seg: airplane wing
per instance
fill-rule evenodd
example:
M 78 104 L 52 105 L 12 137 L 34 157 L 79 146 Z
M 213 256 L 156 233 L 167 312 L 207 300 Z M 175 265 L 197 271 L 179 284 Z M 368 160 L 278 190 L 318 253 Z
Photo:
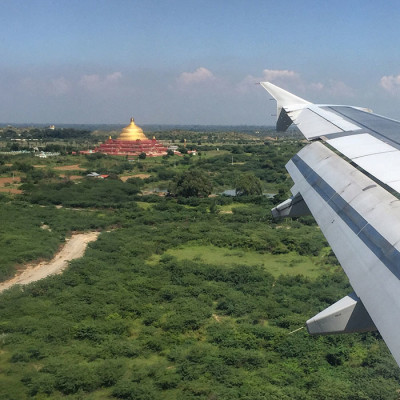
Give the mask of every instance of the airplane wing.
M 362 108 L 337 105 L 317 105 L 296 96 L 268 82 L 260 83 L 276 100 L 278 109 L 277 130 L 286 130 L 293 122 L 310 142 L 285 165 L 294 182 L 291 192 L 293 196 L 272 210 L 274 217 L 299 216 L 309 213 L 313 215 L 348 277 L 355 291 L 306 322 L 310 334 L 322 334 L 360 332 L 378 329 L 398 364 L 400 365 L 400 152 L 400 122 L 382 117 Z

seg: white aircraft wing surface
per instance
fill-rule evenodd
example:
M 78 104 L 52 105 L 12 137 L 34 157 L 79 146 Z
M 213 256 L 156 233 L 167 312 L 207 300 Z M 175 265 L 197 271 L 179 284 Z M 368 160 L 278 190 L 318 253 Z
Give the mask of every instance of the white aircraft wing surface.
M 278 110 L 277 130 L 286 130 L 293 121 L 311 143 L 305 147 L 290 160 L 286 167 L 294 182 L 292 189 L 293 196 L 272 210 L 274 216 L 297 216 L 311 212 L 321 229 L 346 273 L 355 292 L 350 294 L 306 322 L 310 334 L 359 332 L 378 329 L 398 364 L 400 365 L 400 152 L 400 122 L 376 115 L 364 109 L 346 106 L 320 105 L 313 104 L 267 82 L 261 82 L 262 86 L 277 100 Z

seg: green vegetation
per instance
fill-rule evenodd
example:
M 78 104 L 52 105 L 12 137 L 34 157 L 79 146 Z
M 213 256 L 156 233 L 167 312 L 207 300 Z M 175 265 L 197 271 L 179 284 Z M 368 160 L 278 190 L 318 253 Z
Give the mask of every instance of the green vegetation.
M 58 209 L 51 207 L 41 207 L 21 202 L 6 203 L 4 197 L 0 204 L 0 245 L 1 251 L 0 282 L 14 275 L 16 266 L 36 259 L 50 259 L 68 234 L 72 231 L 100 230 L 118 221 L 115 215 L 109 213 L 89 212 Z
M 236 196 L 241 196 L 262 195 L 262 188 L 260 180 L 253 174 L 248 172 L 240 175 L 236 183 Z
M 73 207 L 108 207 L 117 208 L 123 205 L 132 207 L 136 207 L 132 196 L 138 193 L 141 184 L 140 180 L 134 180 L 124 183 L 119 180 L 111 179 L 104 180 L 96 179 L 86 179 L 76 183 L 69 180 L 48 183 L 42 182 L 35 185 L 31 183 L 22 185 L 22 188 L 25 192 L 24 198 L 29 202 L 44 205 L 52 204 Z
M 171 187 L 170 192 L 176 196 L 189 197 L 206 197 L 211 194 L 212 190 L 212 186 L 209 179 L 207 175 L 202 171 L 191 170 L 184 173 L 180 176 L 177 179 Z
M 302 275 L 306 277 L 315 278 L 321 275 L 323 267 L 319 264 L 319 257 L 301 256 L 294 252 L 283 254 L 273 254 L 241 249 L 230 249 L 218 247 L 211 245 L 198 245 L 195 243 L 188 243 L 188 244 L 167 250 L 166 254 L 174 256 L 178 261 L 193 261 L 208 264 L 213 264 L 226 267 L 239 266 L 260 267 L 276 277 L 283 275 Z M 150 258 L 151 265 L 160 261 L 161 256 L 155 255 Z
M 78 157 L 80 167 L 107 173 L 118 170 L 132 177 L 124 183 L 116 177 L 105 180 L 84 178 L 74 181 L 60 176 L 50 159 L 46 174 L 35 176 L 35 161 L 20 156 L 12 162 L 20 169 L 3 170 L 4 175 L 15 173 L 24 178 L 23 194 L 3 195 L 0 199 L 1 279 L 5 279 L 17 265 L 33 259 L 49 258 L 72 231 L 103 230 L 98 240 L 90 244 L 83 258 L 73 261 L 62 275 L 52 276 L 24 287 L 14 287 L 0 294 L 0 399 L 149 399 L 153 400 L 185 399 L 256 399 L 324 399 L 398 399 L 400 376 L 398 368 L 379 335 L 375 333 L 341 336 L 311 337 L 302 328 L 306 320 L 351 291 L 348 281 L 311 217 L 272 221 L 269 210 L 286 195 L 291 184 L 283 165 L 302 144 L 294 140 L 280 140 L 257 145 L 249 144 L 220 146 L 220 151 L 203 149 L 200 156 L 147 158 L 128 165 L 125 160 L 106 157 Z M 207 192 L 175 193 L 176 197 L 160 196 L 153 189 L 167 186 L 185 177 L 207 177 L 205 186 L 212 185 L 215 196 L 207 198 Z M 277 193 L 274 199 L 249 191 L 238 197 L 218 196 L 224 189 L 235 188 L 239 178 L 250 175 L 259 181 L 263 192 Z M 8 168 L 9 159 L 1 167 Z

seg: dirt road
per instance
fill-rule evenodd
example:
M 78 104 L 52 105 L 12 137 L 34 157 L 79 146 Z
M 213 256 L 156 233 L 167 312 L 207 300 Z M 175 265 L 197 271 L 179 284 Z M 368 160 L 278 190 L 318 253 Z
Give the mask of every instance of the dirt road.
M 75 165 L 70 165 L 54 167 L 54 170 L 66 171 L 75 170 L 84 170 L 86 169 L 81 167 L 77 164 L 73 164 Z
M 31 264 L 27 266 L 27 268 L 22 271 L 10 280 L 0 283 L 0 293 L 16 284 L 24 285 L 44 278 L 50 275 L 61 273 L 68 265 L 68 262 L 72 260 L 83 256 L 89 242 L 96 240 L 100 232 L 88 232 L 90 233 L 74 234 L 70 238 L 59 252 L 55 256 L 51 261 L 39 263 L 35 265 Z
M 151 175 L 152 174 L 148 174 L 140 173 L 142 174 L 138 174 L 126 176 L 120 176 L 120 180 L 122 180 L 124 182 L 131 178 L 136 178 L 145 179 L 150 177 Z

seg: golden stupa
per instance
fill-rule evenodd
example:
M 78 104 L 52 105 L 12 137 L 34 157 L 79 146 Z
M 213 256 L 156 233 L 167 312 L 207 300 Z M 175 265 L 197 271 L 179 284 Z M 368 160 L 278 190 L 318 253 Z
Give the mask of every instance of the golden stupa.
M 118 138 L 119 140 L 130 141 L 143 140 L 147 140 L 147 138 L 144 134 L 142 128 L 141 128 L 135 124 L 134 119 L 135 118 L 131 118 L 130 123 L 129 125 L 122 129 L 120 136 Z

